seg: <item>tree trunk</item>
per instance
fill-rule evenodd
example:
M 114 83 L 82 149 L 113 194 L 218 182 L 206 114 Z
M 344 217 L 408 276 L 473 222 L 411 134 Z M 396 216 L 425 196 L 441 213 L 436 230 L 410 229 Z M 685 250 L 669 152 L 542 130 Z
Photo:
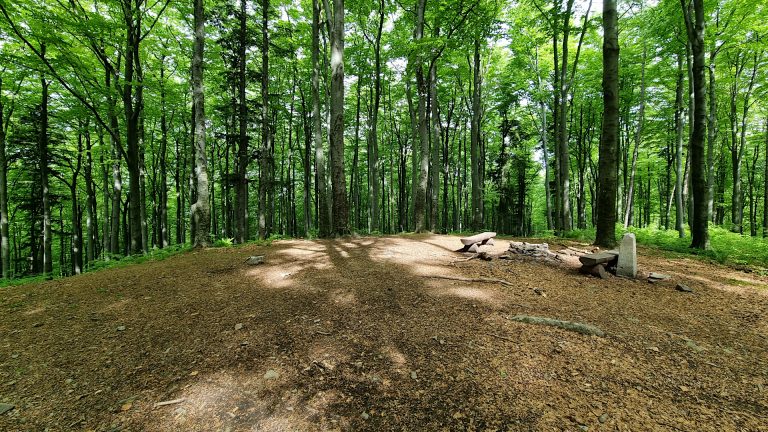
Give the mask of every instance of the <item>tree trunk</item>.
M 78 179 L 82 164 L 83 138 L 82 130 L 78 132 L 78 151 L 76 159 L 76 164 L 73 166 L 71 183 L 69 182 L 71 207 L 71 260 L 72 274 L 81 274 L 83 269 L 82 236 L 81 220 L 80 215 L 81 213 L 77 193 Z M 82 123 L 78 126 L 82 127 Z
M 88 121 L 85 121 L 85 127 L 86 159 L 84 172 L 86 191 L 86 233 L 87 237 L 86 242 L 86 265 L 90 265 L 95 258 L 98 244 L 98 228 L 95 183 L 93 177 L 93 163 L 92 144 Z
M 437 94 L 437 59 L 433 59 L 430 65 L 429 74 L 429 86 L 431 109 L 431 122 L 433 131 L 432 138 L 432 143 L 431 166 L 430 172 L 431 180 L 431 198 L 430 231 L 435 232 L 438 224 L 440 183 L 439 180 L 440 167 L 441 163 L 440 158 L 440 153 L 442 136 L 442 132 L 440 120 L 439 105 Z
M 647 49 L 645 43 L 643 46 L 643 53 L 641 67 L 641 83 L 640 104 L 638 112 L 638 119 L 635 133 L 634 148 L 631 165 L 630 178 L 627 193 L 624 220 L 624 228 L 627 228 L 632 222 L 634 206 L 635 178 L 636 176 L 639 147 L 642 140 L 642 134 L 644 122 L 646 91 L 646 71 Z
M 680 239 L 685 237 L 683 197 L 684 178 L 683 167 L 683 78 L 683 70 L 682 55 L 678 55 L 678 65 L 676 87 L 675 112 L 675 130 L 676 136 L 675 140 L 676 144 L 675 149 L 675 172 L 676 176 L 675 191 L 675 198 L 676 218 L 675 227 L 679 234 Z
M 732 161 L 732 183 L 733 187 L 732 200 L 732 232 L 743 233 L 743 213 L 744 209 L 742 185 L 741 171 L 746 145 L 746 136 L 747 118 L 751 104 L 750 99 L 754 87 L 756 74 L 758 66 L 758 57 L 755 52 L 753 67 L 748 86 L 745 92 L 737 92 L 737 81 L 740 74 L 738 71 L 734 80 L 731 104 L 732 120 L 732 145 L 731 149 Z M 740 125 L 737 126 L 736 99 L 738 93 L 743 93 L 743 100 L 742 115 Z M 742 66 L 736 65 L 739 70 L 745 66 L 747 60 L 744 57 Z M 739 127 L 738 139 L 736 127 Z
M 168 129 L 168 125 L 166 111 L 165 69 L 165 56 L 161 61 L 161 79 L 160 83 L 161 89 L 161 140 L 159 152 L 159 173 L 160 177 L 159 204 L 159 244 L 160 248 L 164 248 L 170 245 L 168 218 L 168 187 L 167 172 L 168 168 L 167 163 Z
M 8 183 L 7 179 L 8 169 L 6 150 L 6 140 L 10 119 L 13 111 L 13 107 L 9 108 L 10 113 L 6 113 L 2 98 L 0 98 L 0 264 L 2 271 L 2 277 L 6 279 L 10 278 L 10 247 L 9 226 L 8 203 Z M 2 93 L 2 78 L 0 75 L 0 93 Z
M 617 175 L 618 155 L 619 79 L 619 60 L 618 21 L 616 0 L 603 0 L 603 24 L 604 30 L 603 53 L 603 88 L 604 108 L 601 139 L 599 153 L 597 227 L 595 244 L 605 247 L 612 247 L 616 244 L 615 233 L 615 226 L 617 218 L 616 205 L 618 182 Z
M 346 192 L 346 183 L 344 161 L 344 64 L 343 56 L 344 52 L 344 30 L 345 26 L 344 17 L 344 0 L 333 0 L 333 18 L 331 38 L 331 63 L 330 126 L 330 150 L 332 178 L 332 199 L 333 203 L 332 214 L 335 235 L 345 235 L 349 233 L 348 222 L 348 206 Z
M 352 229 L 355 231 L 360 228 L 361 222 L 360 193 L 361 182 L 359 172 L 359 159 L 361 111 L 360 104 L 361 106 L 362 74 L 362 70 L 358 77 L 356 85 L 356 102 L 355 125 L 355 133 L 353 155 L 352 171 L 350 174 L 350 200 L 352 208 Z M 368 161 L 369 167 L 369 173 L 371 168 L 370 163 L 371 159 L 369 153 Z
M 691 220 L 692 242 L 691 247 L 699 249 L 709 249 L 709 240 L 707 216 L 707 185 L 705 159 L 706 155 L 705 141 L 706 125 L 706 85 L 704 75 L 705 64 L 704 51 L 704 40 L 705 32 L 703 0 L 692 0 L 694 17 L 692 17 L 685 0 L 681 0 L 689 40 L 692 46 L 693 62 L 694 118 L 690 144 L 691 176 L 693 199 L 693 212 Z
M 570 203 L 570 166 L 568 144 L 568 127 L 567 123 L 569 103 L 568 101 L 569 85 L 567 77 L 569 48 L 570 22 L 574 0 L 567 0 L 566 10 L 563 20 L 562 59 L 559 72 L 560 76 L 556 90 L 559 94 L 559 105 L 557 126 L 556 145 L 558 150 L 556 156 L 559 186 L 558 195 L 558 215 L 560 232 L 563 233 L 571 230 Z
M 271 228 L 268 224 L 268 193 L 271 188 L 271 166 L 270 162 L 271 150 L 271 135 L 269 113 L 269 47 L 268 16 L 270 4 L 268 0 L 262 0 L 262 47 L 261 100 L 261 124 L 262 140 L 261 147 L 259 151 L 259 208 L 258 212 L 259 228 L 259 239 L 266 239 Z
M 473 82 L 472 101 L 472 112 L 470 138 L 470 146 L 472 197 L 472 229 L 478 231 L 482 229 L 483 225 L 482 200 L 481 167 L 480 148 L 481 130 L 480 132 L 481 114 L 481 87 L 482 83 L 480 57 L 480 40 L 475 38 L 474 46 Z
M 370 178 L 375 180 L 371 182 L 371 195 L 370 200 L 371 206 L 371 231 L 376 232 L 380 230 L 380 185 L 378 181 L 380 164 L 379 157 L 378 134 L 378 119 L 382 88 L 381 77 L 381 40 L 385 15 L 384 4 L 384 0 L 379 0 L 379 9 L 378 13 L 379 17 L 374 45 L 374 92 L 372 113 L 371 117 L 370 142 L 371 147 L 369 153 Z
M 763 237 L 768 239 L 768 117 L 766 117 L 765 125 L 765 157 L 764 172 L 763 205 L 764 203 L 763 212 Z
M 141 11 L 135 9 L 131 0 L 124 0 L 123 4 L 126 35 L 124 74 L 124 80 L 122 96 L 126 126 L 126 162 L 129 176 L 130 236 L 129 253 L 136 254 L 143 252 L 141 201 L 141 162 L 139 137 L 140 121 L 143 103 L 143 86 L 140 75 L 141 65 L 139 47 L 141 39 Z
M 238 117 L 239 131 L 236 169 L 234 214 L 235 224 L 235 241 L 241 245 L 249 239 L 248 226 L 248 187 L 247 170 L 249 159 L 248 149 L 247 120 L 248 113 L 246 97 L 246 49 L 247 41 L 246 2 L 241 0 L 240 4 L 239 19 L 238 64 L 238 78 L 237 82 L 238 100 Z
M 426 215 L 427 193 L 429 158 L 429 136 L 427 124 L 427 100 L 428 96 L 427 85 L 424 75 L 423 64 L 423 59 L 421 55 L 417 54 L 414 59 L 413 65 L 416 74 L 418 101 L 417 105 L 419 145 L 419 157 L 420 161 L 419 168 L 418 182 L 414 197 L 414 210 L 415 232 L 424 232 L 426 228 Z M 424 21 L 424 17 L 426 5 L 426 0 L 417 0 L 416 11 L 416 25 L 414 33 L 414 41 L 420 41 L 423 37 Z
M 42 194 L 43 240 L 43 251 L 42 272 L 47 278 L 52 278 L 52 241 L 51 218 L 50 200 L 49 181 L 48 175 L 49 171 L 49 143 L 48 120 L 49 87 L 50 83 L 44 76 L 41 79 L 42 96 L 41 101 L 41 121 L 39 141 L 40 173 Z M 45 45 L 42 45 L 41 51 L 45 54 Z
M 194 175 L 197 199 L 191 207 L 192 223 L 194 230 L 193 247 L 207 247 L 210 243 L 210 225 L 211 221 L 207 164 L 207 157 L 205 149 L 206 130 L 205 119 L 203 77 L 203 66 L 205 35 L 205 22 L 203 4 L 203 0 L 194 0 L 194 43 L 192 65 L 192 79 L 194 114 L 195 119 L 194 126 L 194 145 L 195 171 Z
M 312 45 L 312 57 L 313 73 L 312 77 L 313 129 L 313 138 L 315 149 L 316 186 L 317 192 L 318 226 L 320 237 L 327 237 L 331 235 L 331 219 L 329 211 L 327 188 L 326 168 L 326 164 L 322 140 L 322 129 L 320 105 L 320 66 L 319 62 L 320 46 L 319 36 L 320 30 L 320 6 L 318 0 L 313 0 Z

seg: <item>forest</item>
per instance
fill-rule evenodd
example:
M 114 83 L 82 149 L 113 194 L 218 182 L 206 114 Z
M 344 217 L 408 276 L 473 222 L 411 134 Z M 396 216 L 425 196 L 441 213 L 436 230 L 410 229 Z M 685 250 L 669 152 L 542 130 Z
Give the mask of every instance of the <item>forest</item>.
M 695 248 L 707 249 L 709 228 L 718 226 L 745 236 L 768 236 L 768 55 L 768 4 L 758 0 L 475 0 L 366 0 L 280 1 L 204 0 L 0 0 L 0 215 L 2 277 L 77 275 L 102 262 L 161 249 L 248 242 L 257 239 L 421 232 L 448 233 L 487 230 L 522 237 L 596 229 L 597 244 L 613 245 L 617 228 L 633 227 L 675 230 Z

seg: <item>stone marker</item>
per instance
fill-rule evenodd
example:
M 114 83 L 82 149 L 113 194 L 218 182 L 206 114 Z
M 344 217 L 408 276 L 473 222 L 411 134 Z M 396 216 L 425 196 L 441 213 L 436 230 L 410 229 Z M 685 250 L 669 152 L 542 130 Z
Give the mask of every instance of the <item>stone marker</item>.
M 633 278 L 636 277 L 637 271 L 636 239 L 634 233 L 628 233 L 624 235 L 619 247 L 619 257 L 616 272 L 617 276 L 629 277 Z

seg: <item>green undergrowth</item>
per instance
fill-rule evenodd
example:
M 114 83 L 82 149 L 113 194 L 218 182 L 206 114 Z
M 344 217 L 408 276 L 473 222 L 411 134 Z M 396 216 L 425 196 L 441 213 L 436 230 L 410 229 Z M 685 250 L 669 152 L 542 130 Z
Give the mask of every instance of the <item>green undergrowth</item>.
M 681 238 L 676 230 L 665 230 L 651 227 L 645 228 L 637 228 L 631 227 L 625 230 L 621 225 L 617 225 L 616 232 L 617 239 L 621 238 L 625 232 L 635 233 L 638 244 L 656 248 L 660 250 L 709 259 L 722 264 L 733 266 L 743 266 L 763 270 L 768 267 L 768 239 L 737 234 L 723 228 L 710 226 L 709 230 L 710 242 L 710 249 L 705 251 L 690 248 L 691 241 L 690 232 L 686 231 L 685 237 Z M 564 237 L 573 240 L 588 242 L 594 241 L 595 235 L 595 229 L 572 230 Z M 544 234 L 544 238 L 556 238 L 551 231 Z
M 152 249 L 146 254 L 127 256 L 111 256 L 93 261 L 89 264 L 84 273 L 88 273 L 105 269 L 125 267 L 129 265 L 138 264 L 151 261 L 160 261 L 182 253 L 191 250 L 191 246 L 186 244 L 181 245 L 174 245 L 161 249 Z M 55 275 L 51 278 L 39 275 L 14 278 L 6 280 L 0 280 L 0 288 L 5 287 L 41 282 L 52 279 L 59 279 L 70 275 Z

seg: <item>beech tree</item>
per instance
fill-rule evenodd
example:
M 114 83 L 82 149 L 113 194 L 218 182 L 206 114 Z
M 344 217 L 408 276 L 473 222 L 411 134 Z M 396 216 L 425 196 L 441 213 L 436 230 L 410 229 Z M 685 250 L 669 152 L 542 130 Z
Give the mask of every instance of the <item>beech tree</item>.
M 37 2 L 0 0 L 0 258 L 4 277 L 75 274 L 128 255 L 281 236 L 329 237 L 360 233 L 495 231 L 525 237 L 549 232 L 565 236 L 574 227 L 603 245 L 613 244 L 617 229 L 674 229 L 680 237 L 691 232 L 693 247 L 705 248 L 708 223 L 754 237 L 768 231 L 766 136 L 766 6 L 756 1 L 718 0 L 704 6 L 699 0 L 665 0 L 637 5 L 603 1 L 604 11 L 594 11 L 589 1 L 414 0 L 411 4 L 382 0 L 355 2 L 308 0 L 298 3 L 211 0 L 205 5 L 163 1 Z

